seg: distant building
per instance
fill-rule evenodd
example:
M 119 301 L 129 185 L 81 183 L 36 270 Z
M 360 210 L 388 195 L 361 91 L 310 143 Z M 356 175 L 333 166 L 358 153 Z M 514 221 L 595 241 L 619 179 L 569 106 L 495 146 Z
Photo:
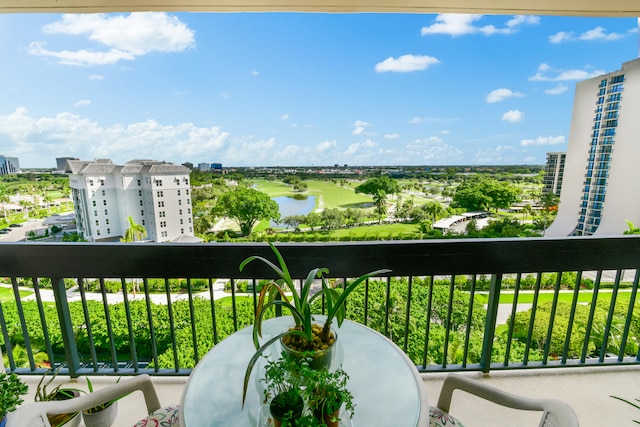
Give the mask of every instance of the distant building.
M 558 214 L 556 219 L 546 232 L 546 236 L 564 236 L 568 235 L 589 236 L 621 235 L 627 228 L 627 220 L 640 225 L 640 168 L 638 164 L 640 124 L 638 117 L 640 113 L 640 58 L 623 64 L 620 70 L 605 74 L 577 83 L 575 92 L 573 110 Z
M 212 171 L 217 172 L 222 172 L 222 164 L 220 163 L 211 163 L 210 167 Z
M 194 168 L 194 167 L 193 163 L 189 162 L 184 162 L 182 165 L 186 167 L 191 170 L 195 169 Z
M 0 155 L 0 175 L 7 175 L 21 173 L 21 170 L 19 165 L 19 161 L 17 157 L 11 157 Z
M 553 193 L 559 196 L 561 191 L 565 165 L 566 153 L 562 152 L 552 152 L 547 154 L 547 156 L 543 180 L 543 192 L 548 193 Z
M 135 222 L 145 227 L 147 234 L 146 239 L 157 242 L 173 241 L 181 236 L 194 236 L 193 228 L 189 173 L 186 167 L 169 163 L 150 160 L 133 160 L 120 167 L 106 158 L 93 161 L 67 160 L 67 173 L 69 173 L 78 230 L 88 241 L 115 241 L 124 235 L 129 226 L 128 216 L 132 217 Z
M 203 172 L 207 172 L 211 170 L 211 167 L 209 163 L 199 163 L 198 166 L 198 170 Z
M 56 160 L 56 171 L 65 171 L 66 167 L 67 160 L 79 160 L 78 158 L 72 157 L 57 157 Z

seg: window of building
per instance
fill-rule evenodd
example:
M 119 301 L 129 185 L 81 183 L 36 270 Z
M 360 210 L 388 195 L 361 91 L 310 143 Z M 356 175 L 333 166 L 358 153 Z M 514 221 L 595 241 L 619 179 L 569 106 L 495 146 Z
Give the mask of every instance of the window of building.
M 110 221 L 107 217 L 106 222 L 106 224 L 109 225 L 110 223 Z
M 111 234 L 111 232 L 110 228 L 107 228 L 107 234 Z
M 140 200 L 139 202 L 140 206 L 143 206 L 143 200 Z
M 102 190 L 102 196 L 106 196 L 106 191 L 104 190 Z
M 157 197 L 163 197 L 163 191 L 157 191 Z
M 146 220 L 142 219 L 141 223 L 144 227 L 145 223 L 145 221 Z
M 178 205 L 182 205 L 182 200 L 179 199 L 178 201 Z
M 189 213 L 187 214 L 191 214 L 191 208 L 188 208 L 187 212 Z
M 180 196 L 181 195 L 181 191 L 179 188 L 177 191 L 177 195 Z
M 94 185 L 94 182 L 91 178 L 89 181 L 89 185 L 92 186 Z
M 141 216 L 144 216 L 144 210 L 139 211 L 141 212 Z
M 183 234 L 184 234 L 184 230 L 182 227 L 180 233 Z
M 108 211 L 106 208 L 104 211 L 105 216 L 106 215 L 108 215 Z
M 158 203 L 158 207 L 162 208 L 163 206 L 164 208 L 164 201 L 159 201 Z
M 96 204 L 96 201 L 94 200 L 93 199 L 92 204 L 95 208 Z
M 96 220 L 95 223 L 96 226 L 99 226 L 99 220 Z
M 104 179 L 100 179 L 100 185 L 103 186 L 104 186 L 105 182 Z
M 107 204 L 107 200 L 105 200 L 107 199 L 103 200 L 103 206 L 106 206 Z
M 183 220 L 181 217 L 180 222 L 181 226 L 183 224 Z
M 141 186 L 141 180 L 139 179 L 137 179 L 137 185 L 140 186 Z
M 190 222 L 191 224 L 192 220 L 189 216 L 188 221 L 189 224 Z
M 98 229 L 96 232 L 96 233 L 99 237 L 101 234 L 100 230 Z
M 183 213 L 182 209 L 179 209 L 179 215 L 182 215 Z
M 97 210 L 94 210 L 94 216 L 98 216 L 98 214 Z
M 189 195 L 189 189 L 186 189 L 186 195 Z

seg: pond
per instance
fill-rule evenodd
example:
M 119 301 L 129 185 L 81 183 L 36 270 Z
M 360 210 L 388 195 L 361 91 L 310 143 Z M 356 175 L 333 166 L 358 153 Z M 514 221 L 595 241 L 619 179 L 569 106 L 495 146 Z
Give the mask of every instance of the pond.
M 306 215 L 315 209 L 316 200 L 316 196 L 300 196 L 296 197 L 286 196 L 274 197 L 273 199 L 279 205 L 280 215 L 281 219 L 282 219 L 288 216 L 297 215 Z M 283 224 L 278 224 L 278 227 L 282 228 L 287 227 Z M 276 228 L 276 224 L 272 221 L 271 226 Z

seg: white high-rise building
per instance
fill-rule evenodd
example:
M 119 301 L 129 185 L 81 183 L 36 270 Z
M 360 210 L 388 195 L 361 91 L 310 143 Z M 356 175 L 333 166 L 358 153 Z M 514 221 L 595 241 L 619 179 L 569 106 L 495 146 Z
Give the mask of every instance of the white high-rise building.
M 7 175 L 21 173 L 21 170 L 19 165 L 19 161 L 17 157 L 12 157 L 0 155 L 0 175 Z
M 640 58 L 623 64 L 620 70 L 579 82 L 576 88 L 558 215 L 556 219 L 546 232 L 546 236 L 564 236 L 568 235 L 591 236 L 621 235 L 627 227 L 627 219 L 640 226 L 640 118 Z
M 549 152 L 547 156 L 543 180 L 543 192 L 547 192 L 555 194 L 559 197 L 561 191 L 565 165 L 566 153 L 562 152 Z
M 189 168 L 169 163 L 149 160 L 133 160 L 120 167 L 106 158 L 93 161 L 67 160 L 67 171 L 69 175 L 75 209 L 78 230 L 88 241 L 116 241 L 124 235 L 129 226 L 128 216 L 131 216 L 135 223 L 144 226 L 147 232 L 146 240 L 158 242 L 172 241 L 185 236 L 194 236 L 189 174 Z

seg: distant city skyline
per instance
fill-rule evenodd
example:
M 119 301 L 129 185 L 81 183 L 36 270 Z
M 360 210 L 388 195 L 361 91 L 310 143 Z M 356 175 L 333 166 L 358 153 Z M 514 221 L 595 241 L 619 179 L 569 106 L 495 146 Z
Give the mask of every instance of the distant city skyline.
M 0 72 L 0 152 L 20 159 L 21 168 L 54 168 L 56 157 L 72 156 L 85 160 L 108 158 L 119 164 L 134 159 L 157 159 L 175 163 L 222 163 L 224 167 L 342 165 L 544 165 L 547 152 L 566 151 L 576 82 L 611 71 L 638 56 L 638 20 L 626 18 L 587 18 L 540 16 L 387 14 L 243 13 L 140 13 L 73 15 L 45 14 L 0 14 L 0 53 L 4 60 Z

